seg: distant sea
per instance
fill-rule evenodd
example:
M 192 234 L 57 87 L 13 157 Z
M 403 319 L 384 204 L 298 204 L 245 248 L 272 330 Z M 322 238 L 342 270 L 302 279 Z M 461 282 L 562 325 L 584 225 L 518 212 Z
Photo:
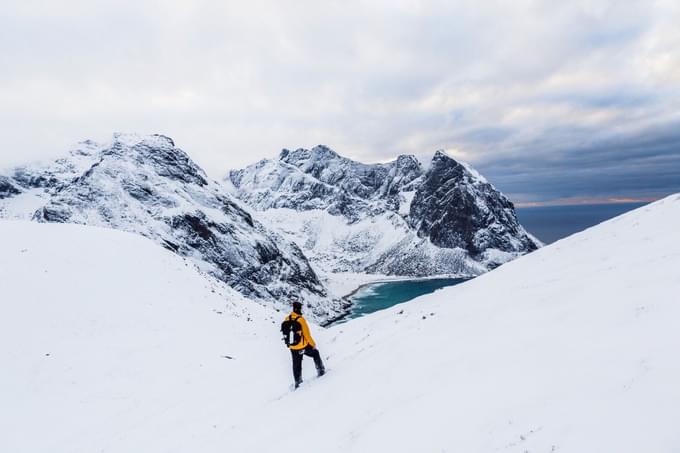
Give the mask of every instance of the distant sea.
M 620 203 L 616 204 L 573 205 L 517 208 L 516 210 L 519 221 L 525 228 L 529 232 L 546 244 L 551 243 L 577 232 L 581 231 L 609 219 L 642 206 L 647 203 Z

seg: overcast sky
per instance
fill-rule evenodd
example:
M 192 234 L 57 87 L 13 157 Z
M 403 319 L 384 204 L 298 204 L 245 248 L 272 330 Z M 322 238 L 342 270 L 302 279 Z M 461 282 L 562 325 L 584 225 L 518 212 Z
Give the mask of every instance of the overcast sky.
M 88 138 L 105 141 L 115 131 L 167 134 L 215 178 L 232 168 L 277 155 L 281 148 L 309 147 L 322 143 L 349 157 L 368 162 L 387 160 L 405 152 L 428 157 L 438 148 L 471 163 L 516 202 L 574 199 L 653 198 L 680 190 L 680 0 L 611 1 L 337 1 L 109 1 L 50 1 L 4 0 L 0 17 L 0 167 L 56 155 L 73 143 Z

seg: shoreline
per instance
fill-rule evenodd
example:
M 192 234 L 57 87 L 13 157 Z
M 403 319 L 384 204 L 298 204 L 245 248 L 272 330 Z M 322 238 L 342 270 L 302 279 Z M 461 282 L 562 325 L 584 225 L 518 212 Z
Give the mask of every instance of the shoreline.
M 440 275 L 421 277 L 416 277 L 400 276 L 392 278 L 380 278 L 376 280 L 372 280 L 361 284 L 349 293 L 339 298 L 349 304 L 345 312 L 338 316 L 328 320 L 321 325 L 322 327 L 327 328 L 340 321 L 347 318 L 351 314 L 354 304 L 350 298 L 367 286 L 384 283 L 388 283 L 408 281 L 416 282 L 421 281 L 447 279 L 472 279 L 478 276 L 476 275 L 467 275 L 445 274 Z
M 341 299 L 348 299 L 366 286 L 383 283 L 388 283 L 404 281 L 425 281 L 429 280 L 450 279 L 471 279 L 478 276 L 467 275 L 445 274 L 446 275 L 441 275 L 422 277 L 397 277 L 393 279 L 381 279 L 363 283 L 346 295 L 341 297 Z

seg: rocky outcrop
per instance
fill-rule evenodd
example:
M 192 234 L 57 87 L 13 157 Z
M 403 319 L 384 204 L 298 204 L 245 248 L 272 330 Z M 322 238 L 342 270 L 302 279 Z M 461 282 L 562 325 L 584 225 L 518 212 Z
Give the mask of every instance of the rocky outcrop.
M 536 249 L 538 244 L 523 229 L 517 219 L 513 204 L 482 177 L 472 170 L 439 151 L 434 155 L 429 169 L 425 174 L 410 206 L 409 221 L 420 237 L 426 237 L 436 246 L 444 248 L 460 248 L 465 250 L 473 257 L 479 257 L 489 249 L 512 253 L 525 253 Z
M 0 199 L 8 198 L 21 193 L 21 190 L 14 184 L 12 182 L 9 178 L 0 175 Z

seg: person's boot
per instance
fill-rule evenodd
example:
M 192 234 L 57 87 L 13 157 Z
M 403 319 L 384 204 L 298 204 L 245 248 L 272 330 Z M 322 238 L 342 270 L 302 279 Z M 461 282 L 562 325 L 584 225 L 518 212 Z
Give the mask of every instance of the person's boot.
M 313 357 L 315 365 L 317 372 L 317 376 L 320 377 L 324 375 L 325 373 L 325 367 L 318 349 L 314 349 L 314 353 Z
M 295 389 L 299 388 L 299 387 L 302 383 L 303 382 L 302 379 L 295 381 L 294 387 Z

